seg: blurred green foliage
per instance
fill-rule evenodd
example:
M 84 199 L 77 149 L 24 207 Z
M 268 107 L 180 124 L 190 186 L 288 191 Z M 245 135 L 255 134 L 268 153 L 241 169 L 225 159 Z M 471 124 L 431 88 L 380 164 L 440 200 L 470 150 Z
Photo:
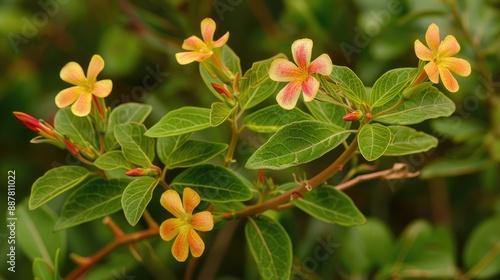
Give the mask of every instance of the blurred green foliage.
M 112 106 L 131 101 L 153 105 L 153 111 L 146 124 L 154 123 L 171 110 L 186 105 L 208 104 L 213 98 L 199 77 L 197 65 L 179 66 L 173 56 L 181 50 L 182 40 L 198 32 L 201 19 L 211 17 L 218 23 L 216 37 L 230 30 L 229 44 L 241 58 L 244 72 L 255 61 L 268 58 L 280 52 L 289 53 L 290 44 L 296 39 L 306 37 L 313 39 L 315 55 L 325 52 L 332 57 L 334 64 L 347 66 L 357 73 L 367 86 L 384 72 L 395 67 L 415 66 L 417 62 L 413 49 L 415 39 L 423 39 L 426 27 L 433 21 L 441 27 L 441 34 L 454 34 L 463 47 L 460 56 L 472 61 L 473 73 L 469 78 L 458 78 L 461 88 L 459 93 L 448 95 L 457 103 L 457 111 L 454 117 L 420 125 L 419 129 L 441 137 L 438 148 L 424 154 L 393 159 L 409 164 L 412 170 L 422 170 L 427 180 L 415 179 L 399 182 L 368 182 L 346 192 L 367 217 L 375 217 L 365 226 L 348 229 L 311 220 L 297 210 L 280 218 L 293 240 L 297 279 L 365 279 L 380 270 L 379 277 L 396 269 L 375 260 L 395 260 L 402 274 L 414 262 L 439 272 L 426 274 L 429 278 L 468 271 L 495 246 L 499 248 L 500 182 L 499 174 L 500 148 L 500 62 L 500 2 L 496 0 L 423 0 L 419 1 L 391 0 L 314 0 L 310 1 L 216 0 L 85 1 L 59 0 L 22 1 L 4 0 L 0 5 L 0 113 L 2 133 L 0 140 L 0 170 L 5 183 L 7 170 L 17 170 L 16 199 L 21 213 L 21 201 L 29 195 L 31 184 L 52 167 L 76 162 L 68 153 L 47 145 L 33 145 L 28 142 L 35 135 L 15 120 L 12 111 L 22 111 L 51 122 L 57 109 L 54 103 L 54 96 L 68 85 L 59 78 L 59 71 L 69 61 L 79 62 L 85 68 L 92 54 L 99 53 L 107 64 L 100 77 L 111 78 L 115 87 L 106 102 Z M 100 222 L 90 222 L 67 231 L 67 249 L 60 251 L 61 272 L 64 276 L 75 267 L 66 254 L 74 252 L 82 256 L 90 255 L 106 244 L 113 236 Z M 110 256 L 104 264 L 91 271 L 87 279 L 124 279 L 128 276 L 143 275 L 140 279 L 155 278 L 148 271 L 163 271 L 162 280 L 173 276 L 143 259 L 147 272 L 124 247 Z M 219 271 L 220 279 L 257 279 L 255 267 L 238 234 L 230 245 Z M 173 273 L 181 274 L 185 265 L 172 262 L 167 242 L 155 242 L 155 251 Z M 16 279 L 32 279 L 32 256 L 23 255 L 18 245 Z M 323 262 L 311 258 L 322 237 L 336 244 Z M 0 276 L 12 280 L 6 265 L 6 234 L 1 230 Z M 62 198 L 49 203 L 52 209 L 41 209 L 31 217 L 40 219 L 60 212 Z M 498 249 L 492 265 L 479 276 L 495 280 L 499 276 Z M 397 250 L 412 239 L 416 245 L 404 256 Z M 249 135 L 242 150 L 254 148 L 256 139 Z M 122 215 L 115 214 L 116 221 L 131 231 Z M 156 219 L 162 220 L 164 215 L 161 209 L 152 209 Z M 381 167 L 393 165 L 388 159 L 376 163 Z M 443 250 L 429 251 L 437 243 Z M 151 250 L 151 245 L 145 244 L 140 249 Z M 218 137 L 225 137 L 224 130 L 220 130 Z

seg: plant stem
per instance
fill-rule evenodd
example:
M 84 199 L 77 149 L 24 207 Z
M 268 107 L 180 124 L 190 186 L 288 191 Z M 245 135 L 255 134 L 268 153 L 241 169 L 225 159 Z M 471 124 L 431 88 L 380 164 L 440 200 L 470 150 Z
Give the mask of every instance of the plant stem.
M 473 267 L 467 272 L 459 277 L 458 279 L 475 279 L 499 254 L 500 256 L 500 241 L 498 241 L 488 253 Z
M 150 217 L 149 213 L 145 212 L 144 217 L 146 221 L 150 228 L 144 230 L 133 233 L 120 236 L 116 236 L 115 239 L 93 255 L 87 258 L 75 257 L 78 259 L 86 260 L 83 262 L 79 262 L 80 265 L 67 276 L 63 279 L 67 280 L 71 280 L 78 279 L 93 266 L 101 260 L 106 256 L 117 248 L 124 245 L 133 244 L 141 240 L 147 239 L 149 238 L 158 236 L 158 224 Z
M 224 166 L 227 167 L 233 162 L 233 158 L 234 154 L 237 144 L 239 136 L 239 130 L 237 122 L 236 113 L 230 121 L 231 127 L 231 138 L 227 153 L 224 162 Z
M 282 194 L 263 203 L 250 206 L 233 214 L 234 216 L 241 217 L 255 215 L 263 212 L 269 209 L 273 209 L 281 205 L 289 202 L 291 196 L 295 193 L 303 194 L 308 190 L 310 190 L 322 184 L 342 168 L 347 162 L 356 152 L 358 147 L 357 142 L 357 138 L 354 138 L 350 145 L 347 148 L 333 163 L 321 172 L 309 180 L 303 181 L 295 188 Z

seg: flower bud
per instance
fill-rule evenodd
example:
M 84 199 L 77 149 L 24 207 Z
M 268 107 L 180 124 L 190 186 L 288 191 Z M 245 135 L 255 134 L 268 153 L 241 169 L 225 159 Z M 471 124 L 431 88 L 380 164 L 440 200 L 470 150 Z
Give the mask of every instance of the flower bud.
M 233 97 L 231 93 L 227 90 L 225 86 L 214 83 L 211 83 L 212 87 L 219 93 L 230 99 L 233 99 Z
M 136 168 L 128 170 L 125 174 L 128 176 L 150 176 L 154 177 L 159 175 L 161 173 L 161 169 L 158 167 L 153 165 L 153 166 L 146 168 Z
M 361 118 L 362 116 L 362 112 L 358 110 L 349 113 L 344 116 L 343 115 L 343 120 L 348 121 L 355 121 Z

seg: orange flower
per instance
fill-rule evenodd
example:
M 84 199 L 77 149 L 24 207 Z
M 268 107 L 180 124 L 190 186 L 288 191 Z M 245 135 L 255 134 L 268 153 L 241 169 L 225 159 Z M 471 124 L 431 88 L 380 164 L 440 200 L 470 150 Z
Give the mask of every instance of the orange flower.
M 212 49 L 222 47 L 227 41 L 229 37 L 229 32 L 227 32 L 220 38 L 214 42 L 213 39 L 216 27 L 216 23 L 210 18 L 205 18 L 201 23 L 201 31 L 203 40 L 195 36 L 192 36 L 184 40 L 182 48 L 190 52 L 180 52 L 175 55 L 177 62 L 182 65 L 188 64 L 195 61 L 200 62 L 205 60 L 212 56 L 213 52 Z
M 471 67 L 468 61 L 459 58 L 451 57 L 459 52 L 460 46 L 454 36 L 449 35 L 442 41 L 440 41 L 439 27 L 433 23 L 428 27 L 425 37 L 428 48 L 418 40 L 415 41 L 414 46 L 416 55 L 420 60 L 429 61 L 424 67 L 424 69 L 428 76 L 430 81 L 438 84 L 440 76 L 446 89 L 451 92 L 455 92 L 458 91 L 459 87 L 458 83 L 451 73 L 452 72 L 460 76 L 468 76 L 471 72 Z
M 162 239 L 169 241 L 177 236 L 172 246 L 172 254 L 178 262 L 184 262 L 187 258 L 189 248 L 193 257 L 198 257 L 202 255 L 205 247 L 204 242 L 196 231 L 209 231 L 213 229 L 214 223 L 213 218 L 210 212 L 204 211 L 192 215 L 193 210 L 200 202 L 200 197 L 195 191 L 187 187 L 183 191 L 183 198 L 182 203 L 178 193 L 174 190 L 168 190 L 162 194 L 160 201 L 162 206 L 176 217 L 168 219 L 160 225 L 159 232 Z
M 269 70 L 269 76 L 272 80 L 280 82 L 289 82 L 278 94 L 276 98 L 279 105 L 283 108 L 289 110 L 293 109 L 297 102 L 301 92 L 303 93 L 303 98 L 305 102 L 313 101 L 319 89 L 320 83 L 312 74 L 317 73 L 323 75 L 330 75 L 333 69 L 332 59 L 327 54 L 323 54 L 311 62 L 311 58 L 313 43 L 312 39 L 298 39 L 293 43 L 291 48 L 293 57 L 296 64 L 286 59 L 280 58 L 273 61 Z
M 76 62 L 69 62 L 63 67 L 60 73 L 61 79 L 75 86 L 63 90 L 58 93 L 55 99 L 56 107 L 63 108 L 73 104 L 71 108 L 72 112 L 77 116 L 83 117 L 90 113 L 93 95 L 100 98 L 108 97 L 112 89 L 112 81 L 108 79 L 106 80 L 96 81 L 97 75 L 104 69 L 104 61 L 100 55 L 94 55 L 91 60 L 87 72 L 87 76 L 85 77 L 82 67 Z

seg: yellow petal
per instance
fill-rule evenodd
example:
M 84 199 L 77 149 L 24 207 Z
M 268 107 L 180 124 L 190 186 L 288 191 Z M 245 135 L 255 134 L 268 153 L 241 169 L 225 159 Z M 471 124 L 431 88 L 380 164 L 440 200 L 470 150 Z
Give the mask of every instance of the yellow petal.
M 184 52 L 176 53 L 175 57 L 176 57 L 177 62 L 182 65 L 185 65 L 193 62 L 196 61 L 200 62 L 205 60 L 211 56 L 214 53 L 210 51 L 209 53 L 189 52 Z
M 193 229 L 189 226 L 184 226 L 180 231 L 172 246 L 171 250 L 172 254 L 176 260 L 180 262 L 184 262 L 187 258 L 189 250 L 188 235 L 189 231 Z
M 213 41 L 213 37 L 215 32 L 216 27 L 216 23 L 210 18 L 205 18 L 201 23 L 201 31 L 203 40 L 207 45 L 211 46 Z
M 182 205 L 182 203 L 179 194 L 174 190 L 171 189 L 164 192 L 161 197 L 160 200 L 161 205 L 168 211 L 178 218 L 184 218 L 186 214 L 186 213 Z
M 190 215 L 191 215 L 195 207 L 198 206 L 201 200 L 200 197 L 197 192 L 192 189 L 188 187 L 185 187 L 183 191 L 183 205 L 186 212 Z
M 61 91 L 56 95 L 55 100 L 56 106 L 59 108 L 64 108 L 74 103 L 82 93 L 85 90 L 79 86 L 75 86 L 68 88 Z
M 228 40 L 229 36 L 229 32 L 226 32 L 222 37 L 217 40 L 218 41 L 213 42 L 213 47 L 216 48 L 222 47 Z
M 311 63 L 308 68 L 308 73 L 310 74 L 314 73 L 318 73 L 322 75 L 330 75 L 333 69 L 333 64 L 331 59 L 328 54 L 323 54 L 318 57 L 312 62 Z
M 459 86 L 457 80 L 456 80 L 448 69 L 444 67 L 439 67 L 439 73 L 442 80 L 443 84 L 448 91 L 452 92 L 456 92 L 459 90 Z
M 93 92 L 92 93 L 96 96 L 101 98 L 105 98 L 106 97 L 111 93 L 113 84 L 111 80 L 107 79 L 108 80 L 103 80 L 99 81 L 94 84 Z
M 315 97 L 319 89 L 319 81 L 317 81 L 314 77 L 310 76 L 302 83 L 302 87 L 303 97 L 305 102 L 309 102 L 313 100 Z
M 83 86 L 83 87 L 87 86 L 87 80 L 83 72 L 83 70 L 79 64 L 75 62 L 69 62 L 61 69 L 60 74 L 60 78 L 64 81 L 74 85 Z
M 203 254 L 205 246 L 205 245 L 203 241 L 199 235 L 194 229 L 190 228 L 189 232 L 187 237 L 191 253 L 195 258 L 199 257 Z
M 425 65 L 424 68 L 424 69 L 428 76 L 430 81 L 435 84 L 437 84 L 439 81 L 439 73 L 437 65 L 432 61 L 431 61 Z
M 273 61 L 270 67 L 269 71 L 269 75 L 270 79 L 275 81 L 282 82 L 287 82 L 298 79 L 301 77 L 303 71 L 297 67 L 294 63 L 282 58 L 278 58 Z
M 206 44 L 199 38 L 195 36 L 191 36 L 183 41 L 182 47 L 184 50 L 195 51 L 199 51 L 203 48 L 207 48 Z
M 428 29 L 425 36 L 428 47 L 435 53 L 438 51 L 440 43 L 440 39 L 439 28 L 435 23 L 432 23 L 428 28 Z
M 424 45 L 418 40 L 417 39 L 414 43 L 414 47 L 416 56 L 421 60 L 426 61 L 431 61 L 433 58 L 433 54 L 431 50 Z
M 207 211 L 203 211 L 193 215 L 192 220 L 192 225 L 195 230 L 202 231 L 209 231 L 213 229 L 214 225 L 213 217 L 211 213 Z
M 296 62 L 299 67 L 299 68 L 306 69 L 310 63 L 313 45 L 313 41 L 311 39 L 305 38 L 294 41 L 291 48 L 294 61 Z
M 85 92 L 83 92 L 73 104 L 71 108 L 72 111 L 74 115 L 81 117 L 87 116 L 90 112 L 92 103 L 92 94 Z
M 460 76 L 464 76 L 465 77 L 470 75 L 471 71 L 471 67 L 470 63 L 466 60 L 460 58 L 450 57 L 441 60 L 440 63 L 441 66 L 446 68 Z
M 168 241 L 172 240 L 180 231 L 182 227 L 187 225 L 185 221 L 177 218 L 170 218 L 165 221 L 160 225 L 159 230 L 160 235 L 163 240 Z
M 87 72 L 87 78 L 89 83 L 91 84 L 95 82 L 98 74 L 103 70 L 105 64 L 103 58 L 99 55 L 93 55 L 89 64 Z

